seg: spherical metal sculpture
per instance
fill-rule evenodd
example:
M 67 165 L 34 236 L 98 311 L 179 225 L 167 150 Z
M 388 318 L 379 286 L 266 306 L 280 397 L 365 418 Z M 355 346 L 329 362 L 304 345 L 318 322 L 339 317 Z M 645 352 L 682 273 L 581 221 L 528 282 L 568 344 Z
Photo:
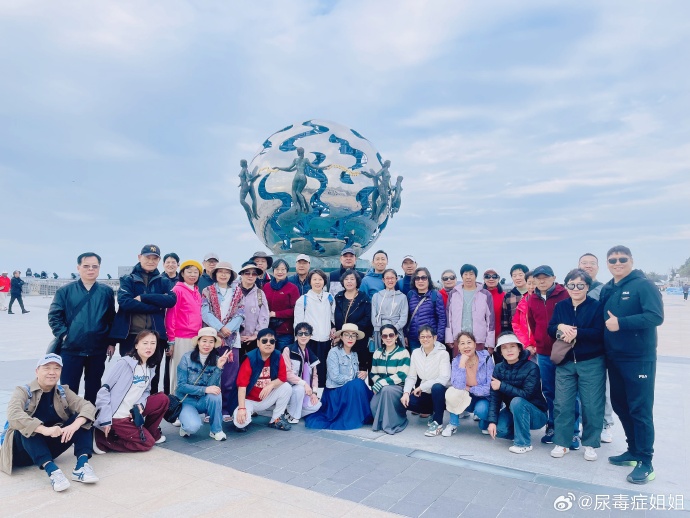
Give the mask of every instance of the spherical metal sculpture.
M 249 164 L 245 160 L 241 160 L 240 183 L 240 200 L 254 231 L 264 244 L 276 254 L 301 253 L 319 257 L 338 256 L 344 247 L 352 247 L 358 256 L 373 244 L 387 224 L 389 218 L 400 209 L 402 176 L 391 182 L 390 161 L 383 159 L 371 142 L 354 130 L 333 122 L 321 120 L 310 120 L 305 122 L 290 125 L 269 136 Z

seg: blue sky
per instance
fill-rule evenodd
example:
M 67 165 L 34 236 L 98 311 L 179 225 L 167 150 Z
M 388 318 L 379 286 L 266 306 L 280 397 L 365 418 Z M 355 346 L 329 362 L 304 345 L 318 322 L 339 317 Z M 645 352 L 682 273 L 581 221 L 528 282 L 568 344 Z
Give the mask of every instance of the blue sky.
M 687 58 L 690 53 L 690 3 L 679 1 L 546 2 L 350 1 L 256 2 L 250 5 L 219 1 L 114 2 L 20 1 L 0 3 L 0 182 L 5 226 L 0 236 L 0 268 L 56 272 L 66 276 L 80 251 L 93 250 L 103 255 L 103 273 L 115 274 L 119 265 L 133 264 L 143 243 L 152 242 L 183 257 L 200 259 L 210 249 L 237 265 L 262 246 L 248 225 L 237 195 L 238 160 L 252 157 L 265 138 L 285 125 L 313 118 L 338 121 L 365 134 L 392 163 L 392 174 L 405 176 L 402 208 L 365 258 L 377 248 L 387 249 L 394 267 L 410 252 L 438 278 L 442 269 L 472 262 L 481 270 L 491 267 L 506 275 L 511 263 L 552 264 L 560 280 L 584 250 L 603 256 L 610 245 L 625 244 L 633 249 L 637 268 L 664 273 L 690 256 L 690 85 Z

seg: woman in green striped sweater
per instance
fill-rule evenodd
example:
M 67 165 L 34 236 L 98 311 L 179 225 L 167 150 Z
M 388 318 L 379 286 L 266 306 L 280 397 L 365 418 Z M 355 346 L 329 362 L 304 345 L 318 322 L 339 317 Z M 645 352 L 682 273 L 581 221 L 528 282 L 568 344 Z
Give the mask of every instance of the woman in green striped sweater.
M 405 429 L 408 423 L 406 409 L 402 404 L 400 400 L 403 393 L 403 385 L 408 373 L 410 365 L 410 356 L 408 352 L 401 344 L 396 326 L 390 324 L 384 324 L 380 329 L 382 348 L 374 352 L 370 374 L 370 379 L 374 395 L 371 401 L 371 411 L 374 417 L 373 431 L 383 431 L 389 434 L 395 434 Z

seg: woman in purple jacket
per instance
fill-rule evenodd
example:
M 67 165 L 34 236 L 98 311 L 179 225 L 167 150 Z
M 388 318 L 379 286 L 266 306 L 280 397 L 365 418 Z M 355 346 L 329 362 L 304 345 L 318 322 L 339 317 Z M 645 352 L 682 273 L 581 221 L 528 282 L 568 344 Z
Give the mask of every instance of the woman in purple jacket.
M 436 289 L 429 271 L 426 267 L 419 267 L 413 272 L 411 288 L 407 295 L 410 319 L 405 329 L 405 334 L 410 353 L 421 345 L 418 339 L 419 329 L 426 324 L 431 327 L 434 335 L 444 336 L 446 326 L 446 312 L 443 298 Z
M 473 334 L 469 332 L 461 332 L 456 341 L 459 353 L 452 361 L 451 374 L 451 387 L 446 391 L 457 390 L 463 390 L 469 392 L 470 402 L 466 408 L 466 412 L 473 412 L 475 416 L 479 418 L 479 427 L 484 434 L 489 424 L 486 420 L 489 409 L 489 399 L 494 363 L 492 356 L 487 350 L 477 350 L 477 345 Z M 456 432 L 459 425 L 459 414 L 450 412 L 450 423 L 442 432 L 443 437 L 449 437 Z

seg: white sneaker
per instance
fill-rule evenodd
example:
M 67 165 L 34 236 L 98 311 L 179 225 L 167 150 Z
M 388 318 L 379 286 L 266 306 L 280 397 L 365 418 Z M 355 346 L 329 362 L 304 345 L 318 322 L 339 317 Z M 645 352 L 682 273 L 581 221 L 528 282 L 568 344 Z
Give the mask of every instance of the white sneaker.
M 480 419 L 477 415 L 473 414 L 472 413 L 472 417 L 474 421 L 480 421 Z
M 598 456 L 594 448 L 590 446 L 585 446 L 584 449 L 584 456 L 585 460 L 590 461 L 596 461 L 598 457 Z
M 203 418 L 203 422 L 208 424 L 209 422 L 210 424 L 210 417 L 209 415 L 205 415 Z
M 296 418 L 292 416 L 288 413 L 286 412 L 284 415 L 284 416 L 288 423 L 292 424 L 296 424 L 299 423 L 299 419 Z
M 514 445 L 509 447 L 509 451 L 513 453 L 519 454 L 523 454 L 532 451 L 533 447 L 531 445 L 527 446 L 518 446 Z
M 89 484 L 98 482 L 99 478 L 95 474 L 89 463 L 85 463 L 80 469 L 76 469 L 72 471 L 72 480 L 81 482 Z
M 104 451 L 99 448 L 98 447 L 96 442 L 95 437 L 94 437 L 92 449 L 94 454 L 101 455 L 106 453 L 106 451 Z
M 561 458 L 570 451 L 569 448 L 556 445 L 555 445 L 550 454 L 554 458 Z
M 183 437 L 189 437 L 191 434 L 187 432 L 180 426 L 179 433 L 180 436 Z
M 487 429 L 483 429 L 482 428 L 481 433 L 485 435 L 489 435 L 489 431 Z
M 178 419 L 173 423 L 171 424 L 176 427 L 181 427 L 181 423 L 179 419 Z
M 209 436 L 217 441 L 225 441 L 227 438 L 226 434 L 222 431 L 220 431 L 216 433 L 210 432 Z
M 612 425 L 606 425 L 602 430 L 600 437 L 601 442 L 607 443 L 611 443 L 613 440 L 613 436 L 611 430 Z
M 166 440 L 167 440 L 165 435 L 161 435 L 159 439 L 155 441 L 155 444 L 162 444 L 166 442 Z
M 444 437 L 449 437 L 457 431 L 457 426 L 452 425 L 448 424 L 443 430 L 443 431 L 441 435 Z
M 64 474 L 60 469 L 56 469 L 50 476 L 50 480 L 54 491 L 59 492 L 63 491 L 69 488 L 71 484 L 67 479 Z
M 465 411 L 460 414 L 459 413 L 459 418 L 466 418 L 470 417 L 471 413 L 467 411 Z

